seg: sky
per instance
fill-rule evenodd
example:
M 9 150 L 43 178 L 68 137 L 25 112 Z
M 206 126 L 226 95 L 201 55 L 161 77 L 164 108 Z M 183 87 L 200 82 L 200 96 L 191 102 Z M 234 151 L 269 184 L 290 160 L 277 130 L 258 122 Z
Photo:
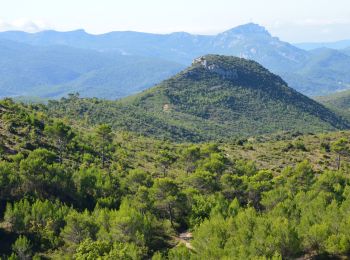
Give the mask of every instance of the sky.
M 197 34 L 215 34 L 245 23 L 254 22 L 266 27 L 273 35 L 290 42 L 306 42 L 333 41 L 345 39 L 350 39 L 350 0 L 122 0 L 0 0 L 0 31 L 13 30 L 21 30 L 29 32 L 35 32 L 48 29 L 64 31 L 83 29 L 90 33 L 99 34 L 112 31 L 125 31 L 129 30 L 156 33 L 168 33 L 178 31 L 184 31 Z

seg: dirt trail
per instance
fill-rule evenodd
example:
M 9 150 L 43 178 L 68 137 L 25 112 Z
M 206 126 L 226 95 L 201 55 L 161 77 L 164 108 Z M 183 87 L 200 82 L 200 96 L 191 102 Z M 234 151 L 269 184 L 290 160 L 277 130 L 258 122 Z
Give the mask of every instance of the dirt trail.
M 192 240 L 192 236 L 193 237 L 191 232 L 184 232 L 182 233 L 181 233 L 177 236 L 175 238 L 176 242 L 177 240 L 179 245 L 180 243 L 184 244 L 188 249 L 193 250 L 194 250 L 193 246 L 191 245 L 190 240 Z

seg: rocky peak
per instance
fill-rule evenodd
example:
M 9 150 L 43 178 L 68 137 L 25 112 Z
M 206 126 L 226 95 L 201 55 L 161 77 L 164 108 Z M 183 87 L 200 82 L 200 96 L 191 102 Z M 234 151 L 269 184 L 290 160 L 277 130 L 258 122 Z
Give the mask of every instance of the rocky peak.
M 194 60 L 192 64 L 195 65 L 199 65 L 204 68 L 208 71 L 219 75 L 225 79 L 236 79 L 238 76 L 237 70 L 234 69 L 230 69 L 226 68 L 218 63 L 214 63 L 216 62 L 211 60 L 209 62 L 208 59 L 205 55 Z
M 265 27 L 261 26 L 258 24 L 253 23 L 249 23 L 231 29 L 224 32 L 218 35 L 219 36 L 226 35 L 224 36 L 233 35 L 241 35 L 254 34 L 258 34 L 265 35 L 271 37 L 271 34 L 267 31 Z

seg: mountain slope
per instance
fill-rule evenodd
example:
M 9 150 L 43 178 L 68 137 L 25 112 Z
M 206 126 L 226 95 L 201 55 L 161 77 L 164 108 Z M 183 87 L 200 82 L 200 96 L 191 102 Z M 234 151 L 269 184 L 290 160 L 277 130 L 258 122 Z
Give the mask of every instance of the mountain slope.
M 283 77 L 291 87 L 304 94 L 314 96 L 327 94 L 341 90 L 347 89 L 350 84 L 348 80 L 348 68 L 340 65 L 324 67 L 328 60 L 337 60 L 341 64 L 348 63 L 350 58 L 344 55 L 340 57 L 339 53 L 329 53 L 336 56 L 325 57 L 317 51 L 306 51 L 272 36 L 265 28 L 256 24 L 248 23 L 215 35 L 194 35 L 182 32 L 167 34 L 154 34 L 135 32 L 114 32 L 98 35 L 89 34 L 82 30 L 68 32 L 46 31 L 33 34 L 13 31 L 0 33 L 0 38 L 33 45 L 43 48 L 57 45 L 95 51 L 101 54 L 116 53 L 125 55 L 149 57 L 151 61 L 155 59 L 167 60 L 181 64 L 185 67 L 196 57 L 210 53 L 216 54 L 236 56 L 254 60 L 260 63 L 273 72 Z M 72 86 L 85 81 L 85 76 L 81 79 L 73 78 Z M 314 66 L 314 70 L 306 70 L 302 68 Z M 133 74 L 124 80 L 133 79 Z M 136 88 L 143 89 L 149 85 Z M 70 88 L 63 85 L 65 89 Z M 147 74 L 152 78 L 152 74 Z M 167 68 L 169 64 L 163 67 Z
M 273 71 L 279 71 L 299 68 L 300 64 L 306 61 L 308 57 L 308 53 L 295 47 L 287 42 L 280 41 L 277 37 L 273 37 L 264 27 L 252 23 L 248 24 L 242 25 L 217 35 L 211 41 L 211 53 L 223 54 L 228 55 L 233 55 L 254 60 L 262 64 L 266 67 Z
M 315 99 L 319 102 L 330 108 L 335 111 L 336 111 L 340 114 L 341 114 L 349 120 L 350 120 L 350 90 L 346 91 L 344 91 L 330 95 L 317 97 Z
M 116 102 L 72 98 L 59 101 L 50 101 L 49 108 L 55 116 L 67 115 L 74 118 L 79 117 L 84 118 L 90 124 L 105 122 L 112 124 L 116 129 L 130 130 L 138 133 L 156 137 L 179 140 L 196 141 L 231 138 L 235 137 L 257 135 L 281 131 L 289 131 L 312 132 L 348 128 L 349 124 L 340 119 L 337 115 L 316 102 L 288 87 L 284 81 L 254 61 L 232 57 L 215 55 L 208 55 L 194 61 L 192 66 L 157 86 L 134 96 L 129 97 Z
M 34 46 L 6 40 L 0 40 L 0 97 L 8 96 L 29 95 L 36 95 L 42 97 L 58 97 L 66 94 L 70 92 L 80 92 L 85 96 L 93 97 L 95 96 L 113 98 L 125 96 L 129 94 L 149 87 L 181 70 L 183 66 L 172 62 L 140 57 L 128 56 L 112 53 L 103 53 L 91 50 L 81 49 L 64 46 Z M 87 84 L 82 80 L 88 77 L 91 83 Z M 134 74 L 122 72 L 131 70 Z M 104 85 L 103 91 L 100 87 L 102 81 Z
M 298 85 L 298 91 L 312 96 L 316 93 L 319 95 L 327 95 L 327 94 L 346 89 L 350 89 L 350 75 L 348 72 L 348 68 L 350 68 L 350 56 L 347 55 L 340 51 L 326 48 L 321 48 L 310 51 L 310 56 L 303 66 L 291 72 L 281 72 L 280 75 L 289 83 L 293 86 Z
M 350 56 L 350 47 L 347 48 L 340 50 L 345 54 Z

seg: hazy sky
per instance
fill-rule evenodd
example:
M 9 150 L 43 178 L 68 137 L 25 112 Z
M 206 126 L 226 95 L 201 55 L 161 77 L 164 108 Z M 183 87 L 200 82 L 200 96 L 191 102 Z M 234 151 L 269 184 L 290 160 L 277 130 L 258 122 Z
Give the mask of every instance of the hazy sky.
M 31 32 L 47 29 L 53 29 L 64 31 L 82 28 L 91 33 L 101 33 L 119 30 L 131 30 L 160 33 L 166 33 L 176 31 L 184 31 L 200 34 L 214 34 L 247 22 L 254 22 L 263 25 L 274 35 L 291 42 L 312 41 L 331 41 L 343 39 L 350 39 L 350 0 L 122 0 L 0 0 L 0 31 L 11 30 L 23 30 Z

